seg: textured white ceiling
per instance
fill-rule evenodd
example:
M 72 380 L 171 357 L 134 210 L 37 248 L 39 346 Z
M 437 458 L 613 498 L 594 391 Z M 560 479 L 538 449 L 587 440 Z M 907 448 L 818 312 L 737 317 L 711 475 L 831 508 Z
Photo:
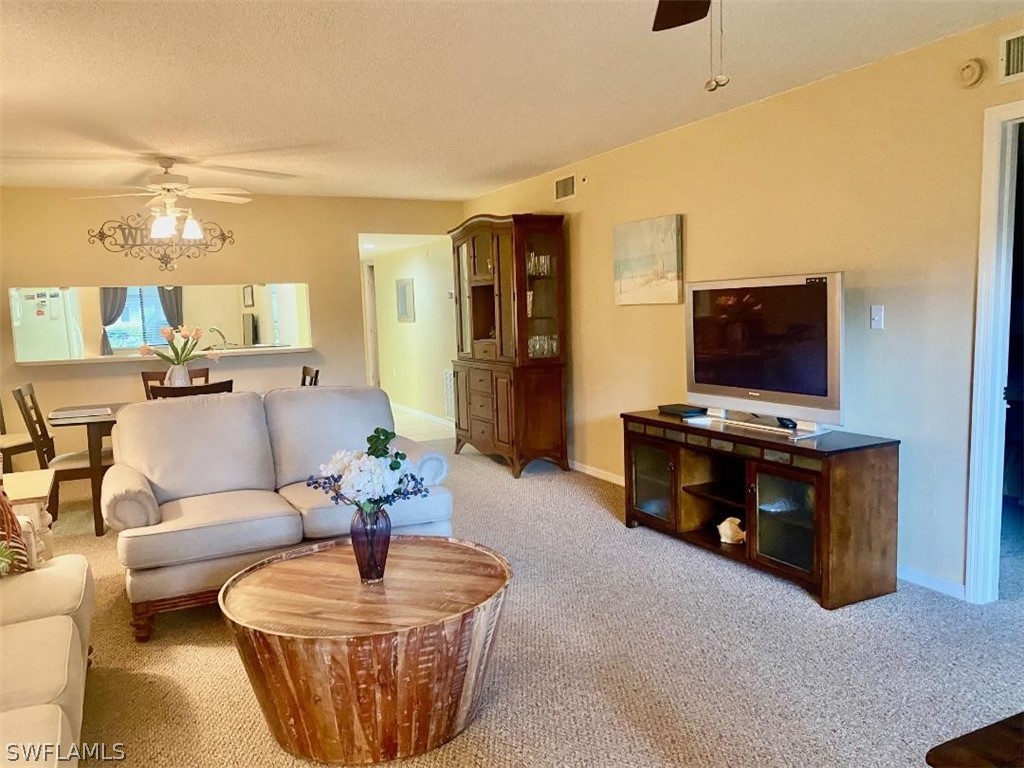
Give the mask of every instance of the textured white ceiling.
M 109 188 L 139 182 L 158 169 L 150 158 L 163 154 L 185 158 L 191 165 L 175 168 L 200 186 L 241 186 L 258 193 L 465 199 L 607 150 L 1019 11 L 1020 0 L 724 0 L 725 68 L 733 82 L 712 95 L 701 88 L 708 73 L 708 23 L 653 34 L 650 30 L 656 0 L 464 0 L 460 2 L 370 1 L 62 2 L 4 0 L 1 20 L 0 149 L 2 184 Z

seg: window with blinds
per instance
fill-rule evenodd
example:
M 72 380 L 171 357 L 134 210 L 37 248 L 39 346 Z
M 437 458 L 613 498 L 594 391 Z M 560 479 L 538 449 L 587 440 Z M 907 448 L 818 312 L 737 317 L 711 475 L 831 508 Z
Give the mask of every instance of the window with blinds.
M 112 349 L 134 349 L 145 343 L 155 346 L 167 344 L 160 332 L 168 323 L 155 286 L 135 287 L 127 287 L 127 295 L 125 307 L 120 317 L 114 324 L 107 326 L 107 335 Z

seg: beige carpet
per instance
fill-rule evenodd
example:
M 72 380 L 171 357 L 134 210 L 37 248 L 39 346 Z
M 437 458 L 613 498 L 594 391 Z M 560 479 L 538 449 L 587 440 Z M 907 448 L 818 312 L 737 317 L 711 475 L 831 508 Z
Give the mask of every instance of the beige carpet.
M 467 449 L 452 467 L 456 535 L 490 545 L 507 555 L 515 572 L 483 706 L 476 722 L 449 744 L 403 766 L 920 766 L 930 746 L 1024 708 L 1024 601 L 1018 599 L 978 608 L 901 582 L 899 593 L 829 613 L 795 586 L 645 529 L 627 530 L 621 523 L 622 489 L 537 462 L 517 481 L 500 465 Z M 130 766 L 308 766 L 284 753 L 271 738 L 216 608 L 186 611 L 159 617 L 153 641 L 138 645 L 131 639 L 121 571 L 115 560 L 115 535 L 94 538 L 81 484 L 72 484 L 56 531 L 60 548 L 89 556 L 98 585 L 93 640 L 97 656 L 87 684 L 83 741 L 123 742 Z

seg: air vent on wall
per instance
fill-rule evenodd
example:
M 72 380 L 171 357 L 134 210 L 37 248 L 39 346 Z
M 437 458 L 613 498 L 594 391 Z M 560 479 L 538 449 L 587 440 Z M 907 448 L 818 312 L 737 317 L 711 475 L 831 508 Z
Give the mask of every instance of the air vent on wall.
M 1000 83 L 1008 83 L 1024 79 L 1024 29 L 1013 34 L 1001 38 L 1000 55 Z
M 571 198 L 575 196 L 575 174 L 555 181 L 555 201 L 559 201 Z

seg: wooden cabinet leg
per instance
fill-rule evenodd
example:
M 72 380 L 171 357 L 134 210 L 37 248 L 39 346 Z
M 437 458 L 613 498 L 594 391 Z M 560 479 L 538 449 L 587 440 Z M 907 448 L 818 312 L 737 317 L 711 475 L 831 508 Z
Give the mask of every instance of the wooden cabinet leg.
M 132 613 L 131 626 L 135 640 L 139 642 L 145 642 L 149 640 L 152 634 L 155 614 L 148 602 L 142 602 L 131 604 Z
M 461 450 L 466 443 L 461 438 L 456 438 L 456 442 L 454 452 L 455 454 L 459 454 Z

